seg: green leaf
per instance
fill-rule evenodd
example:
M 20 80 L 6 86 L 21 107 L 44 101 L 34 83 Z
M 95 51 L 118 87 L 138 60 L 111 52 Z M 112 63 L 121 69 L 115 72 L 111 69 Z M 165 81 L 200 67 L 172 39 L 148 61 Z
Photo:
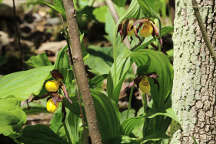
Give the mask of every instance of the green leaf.
M 26 144 L 67 144 L 67 142 L 62 139 L 57 135 L 48 127 L 44 125 L 34 125 L 32 126 L 28 126 L 24 128 L 23 133 L 20 139 L 20 141 Z
M 96 8 L 93 10 L 93 14 L 98 21 L 102 23 L 105 23 L 106 22 L 106 18 L 107 6 L 104 6 Z
M 144 122 L 145 118 L 142 116 L 138 116 L 140 117 L 136 117 L 130 118 L 126 120 L 122 123 L 122 129 L 123 135 L 125 135 L 129 136 L 135 128 L 139 128 L 140 126 L 142 129 Z
M 108 74 L 109 70 L 110 70 L 110 66 L 101 58 L 96 56 L 90 55 L 89 56 L 86 60 L 85 63 L 89 66 L 90 70 L 88 70 L 94 73 L 99 75 Z
M 172 108 L 168 108 L 168 110 L 167 108 L 165 112 L 161 112 L 155 113 L 147 117 L 149 118 L 150 118 L 150 119 L 160 115 L 161 116 L 165 116 L 169 117 L 179 123 L 180 123 L 180 122 L 177 116 L 174 112 Z
M 121 123 L 125 120 L 129 118 L 135 117 L 135 111 L 136 110 L 132 109 L 127 110 L 129 109 L 125 110 L 122 112 L 121 113 L 121 117 L 120 121 Z
M 66 108 L 70 109 L 70 111 L 79 116 L 80 114 L 80 105 L 77 99 L 78 98 L 74 96 L 69 98 L 71 99 L 73 103 L 71 104 L 67 99 L 63 99 L 63 103 L 64 103 Z
M 121 143 L 122 144 L 140 144 L 141 143 L 140 139 L 132 137 L 126 136 L 122 136 Z
M 119 7 L 125 6 L 127 0 L 113 0 L 113 1 L 117 6 L 121 6 Z
M 81 128 L 81 118 L 80 120 L 79 116 L 68 110 L 67 113 L 67 115 L 65 121 L 67 129 L 69 133 L 70 138 L 73 144 L 78 144 L 80 139 L 79 131 Z
M 121 132 L 120 122 L 118 116 L 118 109 L 113 103 L 109 97 L 100 92 L 98 92 L 94 90 L 95 91 L 91 91 L 93 97 L 96 110 L 96 113 L 99 127 L 102 137 L 106 144 L 107 143 L 118 143 L 120 142 Z
M 87 50 L 88 54 L 89 53 L 85 60 L 85 64 L 90 68 L 89 72 L 90 71 L 98 75 L 108 74 L 110 70 L 111 65 L 113 61 L 113 58 L 111 57 L 112 49 L 111 47 L 103 47 L 105 48 L 94 46 L 89 46 Z
M 54 0 L 53 3 L 55 6 L 57 10 L 58 8 L 58 10 L 60 13 L 65 15 L 65 12 L 63 2 L 62 0 Z
M 132 1 L 127 11 L 119 20 L 117 25 L 121 23 L 123 20 L 132 18 L 136 18 L 137 19 L 142 17 L 139 15 L 143 15 L 139 4 L 137 0 L 132 0 Z
M 110 81 L 112 79 L 112 85 L 110 85 L 111 83 L 109 82 L 110 84 L 107 86 L 113 86 L 113 88 L 109 88 L 107 89 L 112 89 L 112 92 L 114 93 L 110 94 L 108 93 L 111 98 L 117 103 L 119 98 L 120 91 L 124 80 L 125 80 L 126 75 L 129 70 L 131 65 L 131 61 L 129 55 L 128 57 L 129 53 L 128 51 L 125 53 L 121 53 L 123 54 L 119 55 L 116 61 L 116 63 L 114 63 L 111 69 L 111 77 Z
M 65 47 L 61 49 L 58 53 L 56 61 L 54 67 L 54 69 L 58 69 L 61 73 L 65 73 L 64 72 L 65 69 L 69 69 L 70 67 L 69 57 L 67 53 L 68 49 L 68 46 L 65 46 Z
M 55 0 L 53 1 L 55 2 L 51 3 L 45 0 L 38 0 L 38 3 L 43 4 L 49 7 L 58 12 L 65 18 L 66 18 L 66 16 L 63 4 L 62 0 Z
M 164 36 L 170 33 L 173 33 L 174 29 L 174 27 L 170 26 L 165 26 L 167 27 L 163 27 L 161 30 L 161 36 Z
M 62 125 L 62 116 L 63 118 L 62 112 L 61 105 L 57 106 L 61 108 L 58 108 L 56 112 L 54 114 L 50 122 L 50 128 L 53 132 L 57 133 L 61 127 Z
M 47 56 L 44 52 L 43 54 L 38 54 L 40 55 L 33 56 L 28 60 L 26 61 L 26 65 L 27 64 L 33 67 L 48 66 L 52 65 L 50 61 L 49 61 Z
M 137 0 L 140 6 L 140 9 L 141 7 L 143 14 L 144 12 L 144 17 L 147 17 L 152 18 L 150 17 L 155 18 L 159 18 L 158 14 L 157 14 L 151 6 L 152 0 Z
M 11 96 L 6 98 L 1 98 L 0 101 L 0 134 L 2 134 L 6 136 L 12 135 L 16 133 L 23 125 L 26 121 L 26 115 L 22 110 L 20 107 L 20 103 L 15 97 Z
M 98 75 L 89 80 L 89 84 L 90 88 L 101 88 L 102 85 L 104 80 L 106 79 L 107 75 Z
M 24 71 L 12 73 L 4 76 L 2 77 L 0 77 L 0 98 L 5 98 L 11 95 L 12 95 L 19 99 L 20 100 L 26 100 L 31 94 L 38 95 L 43 86 L 44 81 L 47 79 L 50 73 L 50 72 L 53 68 L 53 66 L 42 66 L 44 67 L 40 67 Z

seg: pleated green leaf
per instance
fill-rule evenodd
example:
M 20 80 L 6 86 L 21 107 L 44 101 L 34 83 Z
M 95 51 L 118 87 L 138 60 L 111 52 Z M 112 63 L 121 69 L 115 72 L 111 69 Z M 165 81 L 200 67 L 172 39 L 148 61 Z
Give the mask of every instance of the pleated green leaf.
M 14 134 L 19 131 L 22 126 L 26 121 L 26 115 L 19 106 L 20 104 L 16 98 L 12 96 L 10 96 L 6 98 L 1 98 L 0 101 L 0 134 L 7 136 Z
M 99 126 L 100 131 L 103 139 L 105 143 L 119 143 L 121 138 L 121 131 L 120 122 L 118 116 L 118 110 L 116 106 L 112 100 L 101 92 L 93 91 L 92 90 L 92 95 L 93 95 L 97 118 Z

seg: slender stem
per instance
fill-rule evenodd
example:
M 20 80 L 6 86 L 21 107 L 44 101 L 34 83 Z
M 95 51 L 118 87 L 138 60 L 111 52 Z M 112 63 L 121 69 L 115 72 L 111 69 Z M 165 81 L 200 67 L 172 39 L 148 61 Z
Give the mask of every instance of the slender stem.
M 64 7 L 66 12 L 66 16 L 68 25 L 70 39 L 72 56 L 74 68 L 74 70 L 76 77 L 76 81 L 81 94 L 83 99 L 88 125 L 90 137 L 93 144 L 102 144 L 102 138 L 98 127 L 98 123 L 96 117 L 96 113 L 94 105 L 94 102 L 89 89 L 88 81 L 87 77 L 82 56 L 80 40 L 78 25 L 76 19 L 76 15 L 73 1 L 71 0 L 63 0 Z
M 13 14 L 15 22 L 15 26 L 16 40 L 16 44 L 19 49 L 20 49 L 20 53 L 21 65 L 22 70 L 23 68 L 23 64 L 24 60 L 23 49 L 21 45 L 21 41 L 20 30 L 19 29 L 17 20 L 16 15 L 16 9 L 15 0 L 13 0 Z
M 213 47 L 209 39 L 206 31 L 202 20 L 201 17 L 198 7 L 197 1 L 196 0 L 192 0 L 193 10 L 194 8 L 194 13 L 198 22 L 198 24 L 200 28 L 204 41 L 212 56 L 215 63 L 216 63 L 216 52 L 215 52 Z
M 68 103 L 72 104 L 72 101 L 69 96 L 65 85 L 64 83 L 60 84 L 63 85 L 61 87 L 63 91 L 65 98 L 70 102 Z
M 117 12 L 112 1 L 110 0 L 105 0 L 105 2 L 107 5 L 113 18 L 115 23 L 117 23 L 119 19 L 118 13 Z M 124 43 L 128 48 L 132 47 L 130 45 L 130 43 L 127 37 L 126 37 L 123 42 L 124 42 Z

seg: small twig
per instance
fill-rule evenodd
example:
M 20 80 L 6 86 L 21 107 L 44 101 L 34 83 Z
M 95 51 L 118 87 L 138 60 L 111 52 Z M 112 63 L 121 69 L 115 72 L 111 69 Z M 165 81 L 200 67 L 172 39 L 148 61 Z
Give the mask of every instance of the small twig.
M 22 70 L 23 68 L 23 64 L 24 60 L 23 49 L 21 45 L 21 41 L 20 30 L 19 29 L 17 20 L 16 15 L 16 9 L 15 0 L 13 0 L 13 14 L 15 22 L 15 28 L 16 38 L 16 42 L 17 46 L 20 50 L 21 65 Z
M 105 2 L 107 5 L 113 18 L 115 23 L 117 23 L 119 19 L 118 13 L 116 11 L 112 1 L 110 0 L 105 0 Z M 130 50 L 131 45 L 130 47 L 130 43 L 127 37 L 126 37 L 123 42 L 124 42 L 124 43 Z
M 28 104 L 29 103 L 35 100 L 43 99 L 44 98 L 50 95 L 48 94 L 46 94 L 42 96 L 33 96 L 35 97 L 31 96 L 30 95 L 29 99 L 27 99 Z
M 206 31 L 203 23 L 201 17 L 198 7 L 198 5 L 196 1 L 197 0 L 192 0 L 193 10 L 194 8 L 194 13 L 198 22 L 198 24 L 200 28 L 204 41 L 212 56 L 215 63 L 216 63 L 216 52 L 215 52 L 211 43 L 207 35 L 207 32 Z
M 95 2 L 95 0 L 89 0 L 88 4 L 89 6 L 93 6 L 93 5 Z

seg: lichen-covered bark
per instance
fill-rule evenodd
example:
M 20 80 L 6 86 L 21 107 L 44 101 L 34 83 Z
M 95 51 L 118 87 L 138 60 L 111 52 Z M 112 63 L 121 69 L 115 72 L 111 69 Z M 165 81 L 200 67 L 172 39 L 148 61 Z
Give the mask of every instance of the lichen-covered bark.
M 216 109 L 215 105 L 216 89 L 216 66 L 203 40 L 193 9 L 191 0 L 176 0 L 176 12 L 174 25 L 175 29 L 173 38 L 174 42 L 174 76 L 173 91 L 172 98 L 173 108 L 180 120 L 182 129 L 177 131 L 173 136 L 171 143 L 174 144 L 194 144 L 193 137 L 195 138 L 198 144 L 216 144 Z M 197 0 L 202 19 L 209 37 L 213 46 L 216 51 L 216 5 L 215 7 L 216 0 Z

